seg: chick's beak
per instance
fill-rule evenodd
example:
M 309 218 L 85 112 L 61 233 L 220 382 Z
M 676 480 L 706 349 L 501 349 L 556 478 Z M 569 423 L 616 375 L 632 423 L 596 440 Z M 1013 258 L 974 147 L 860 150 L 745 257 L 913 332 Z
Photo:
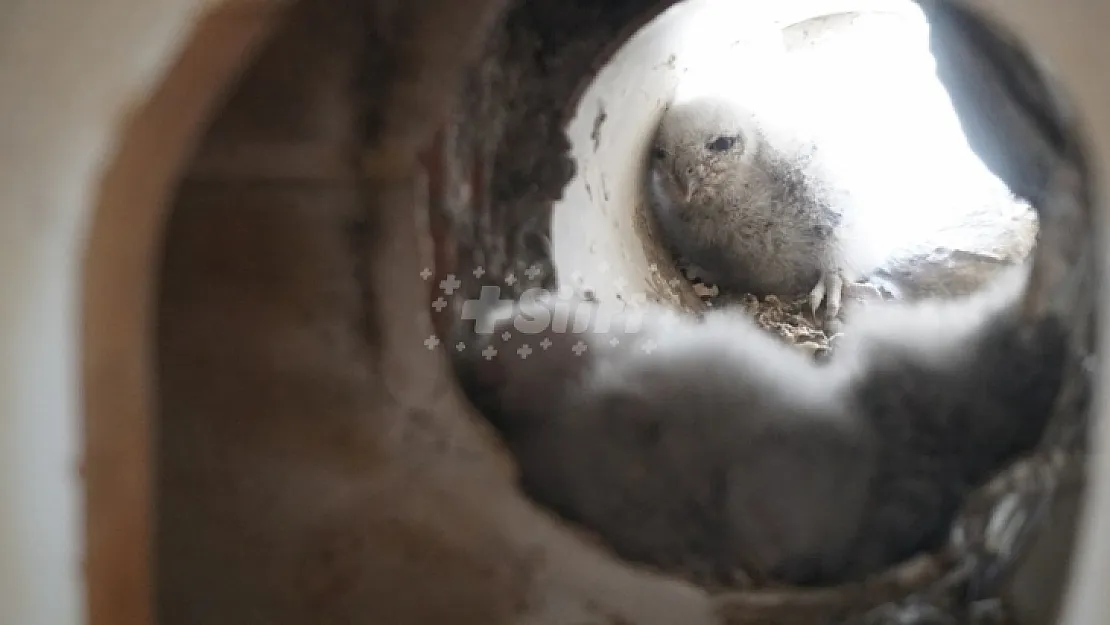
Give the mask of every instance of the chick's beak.
M 680 168 L 676 167 L 671 173 L 672 179 L 679 194 L 687 203 L 691 201 L 693 195 L 696 188 L 692 177 Z
M 682 177 L 685 181 L 682 183 L 680 183 L 680 188 L 683 193 L 686 202 L 690 202 L 695 191 L 695 187 L 692 181 L 687 178 Z

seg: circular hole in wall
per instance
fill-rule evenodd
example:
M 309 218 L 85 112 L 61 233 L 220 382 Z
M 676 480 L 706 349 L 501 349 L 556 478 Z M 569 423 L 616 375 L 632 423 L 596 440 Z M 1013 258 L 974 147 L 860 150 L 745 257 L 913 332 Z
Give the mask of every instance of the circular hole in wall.
M 832 176 L 852 193 L 851 209 L 860 211 L 858 237 L 870 262 L 859 278 L 884 300 L 959 299 L 989 285 L 1002 271 L 1031 257 L 1039 232 L 1038 216 L 1029 203 L 1015 195 L 974 152 L 935 70 L 926 20 L 913 3 L 824 7 L 794 3 L 771 6 L 691 0 L 668 8 L 625 40 L 583 89 L 566 129 L 576 170 L 551 210 L 551 256 L 562 283 L 591 293 L 597 300 L 633 304 L 654 300 L 693 315 L 713 307 L 754 304 L 743 290 L 729 292 L 698 277 L 662 225 L 652 175 L 659 121 L 678 105 L 712 93 L 752 106 L 821 148 Z M 759 320 L 795 344 L 825 352 L 818 319 L 805 320 L 806 291 L 801 299 L 754 302 Z M 533 441 L 523 481 L 544 502 L 573 519 L 588 516 L 569 490 L 534 485 L 558 473 L 564 456 L 545 441 Z M 613 483 L 599 464 L 583 458 L 584 468 L 562 468 L 586 482 Z M 559 403 L 552 378 L 531 388 L 535 404 Z M 628 470 L 670 484 L 668 471 L 648 463 Z M 657 428 L 627 434 L 639 442 L 666 440 Z M 605 445 L 593 439 L 582 443 L 583 454 L 605 454 Z M 575 404 L 583 421 L 606 416 Z M 721 137 L 699 137 L 709 152 Z M 778 306 L 782 316 L 765 315 L 764 304 Z M 1043 594 L 1049 604 L 1058 597 L 1059 585 Z M 658 404 L 672 399 L 643 390 Z M 591 493 L 598 508 L 605 494 Z M 791 372 L 782 373 L 783 384 L 790 384 Z M 691 412 L 675 405 L 675 416 Z M 934 397 L 955 390 L 946 385 Z M 622 412 L 616 399 L 610 413 Z M 514 417 L 499 414 L 501 424 Z M 732 224 L 715 222 L 722 231 Z M 607 494 L 620 499 L 617 488 Z

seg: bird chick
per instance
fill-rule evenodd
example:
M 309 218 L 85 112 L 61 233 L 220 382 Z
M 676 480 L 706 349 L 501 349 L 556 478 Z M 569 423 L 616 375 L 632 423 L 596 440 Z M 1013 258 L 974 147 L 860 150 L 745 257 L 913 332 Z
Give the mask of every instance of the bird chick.
M 868 261 L 855 241 L 852 196 L 839 186 L 822 163 L 817 145 L 802 138 L 779 120 L 757 113 L 734 101 L 720 97 L 704 96 L 671 105 L 661 118 L 652 147 L 650 177 L 654 208 L 666 240 L 681 255 L 704 271 L 707 280 L 745 293 L 793 297 L 807 292 L 814 312 L 824 300 L 827 320 L 838 317 L 845 284 L 861 277 Z
M 955 302 L 877 306 L 856 318 L 837 359 L 821 367 L 736 315 L 710 314 L 703 320 L 676 317 L 657 307 L 633 314 L 580 300 L 538 299 L 505 306 L 482 344 L 498 346 L 497 357 L 474 357 L 460 366 L 466 392 L 497 428 L 518 461 L 522 489 L 537 502 L 596 533 L 622 557 L 709 583 L 730 583 L 737 571 L 800 585 L 856 580 L 942 542 L 959 507 L 971 489 L 1039 439 L 1058 388 L 1065 343 L 1063 326 L 1052 316 L 1028 323 L 1017 315 L 1026 269 L 1020 266 L 992 289 Z

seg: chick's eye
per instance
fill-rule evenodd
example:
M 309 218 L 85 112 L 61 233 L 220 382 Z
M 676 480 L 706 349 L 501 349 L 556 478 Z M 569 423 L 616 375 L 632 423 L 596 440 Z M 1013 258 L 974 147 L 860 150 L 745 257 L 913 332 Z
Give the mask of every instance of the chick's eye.
M 666 157 L 666 153 L 664 149 L 659 147 L 654 147 L 651 151 L 651 157 L 656 160 L 661 160 Z
M 706 147 L 712 151 L 725 151 L 731 149 L 737 141 L 737 137 L 733 136 L 721 136 L 708 143 Z

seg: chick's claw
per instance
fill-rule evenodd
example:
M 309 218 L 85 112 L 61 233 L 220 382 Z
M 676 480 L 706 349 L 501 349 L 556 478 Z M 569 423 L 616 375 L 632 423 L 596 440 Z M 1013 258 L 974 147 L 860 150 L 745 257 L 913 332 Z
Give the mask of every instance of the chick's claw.
M 841 309 L 844 287 L 844 279 L 838 270 L 824 271 L 816 285 L 809 294 L 809 301 L 814 318 L 817 319 L 817 311 L 823 301 L 825 304 L 825 311 L 824 320 L 828 322 L 837 319 Z

